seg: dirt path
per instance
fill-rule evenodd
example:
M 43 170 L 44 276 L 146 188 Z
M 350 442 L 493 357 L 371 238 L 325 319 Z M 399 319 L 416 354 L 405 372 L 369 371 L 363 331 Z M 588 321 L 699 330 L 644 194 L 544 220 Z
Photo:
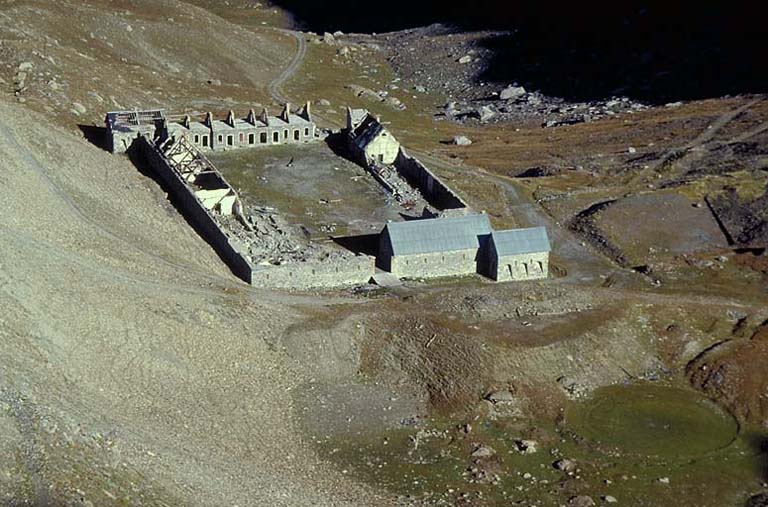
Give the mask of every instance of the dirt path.
M 520 193 L 515 185 L 509 178 L 499 175 L 492 174 L 480 168 L 474 167 L 477 174 L 501 186 L 506 198 L 506 207 L 510 214 L 521 220 L 527 226 L 546 226 L 554 251 L 566 264 L 568 280 L 589 284 L 601 283 L 606 277 L 623 275 L 623 271 L 616 267 L 609 261 L 580 242 L 572 233 L 558 224 L 543 210 Z M 410 150 L 423 161 L 435 167 L 441 167 L 453 172 L 461 171 L 466 169 L 423 152 Z
M 701 156 L 705 145 L 712 140 L 717 133 L 725 126 L 763 99 L 755 99 L 737 108 L 723 114 L 719 117 L 693 140 L 679 147 L 670 149 L 661 157 L 649 165 L 647 169 L 644 169 L 631 174 L 625 183 L 628 187 L 636 184 L 649 174 L 652 174 L 667 164 L 680 161 L 694 152 Z M 763 130 L 759 130 L 749 135 L 755 135 Z
M 297 40 L 297 51 L 287 67 L 274 79 L 268 84 L 268 92 L 277 102 L 286 103 L 290 102 L 290 99 L 284 95 L 281 88 L 284 83 L 292 77 L 302 62 L 306 54 L 306 41 L 304 35 L 300 32 L 284 29 L 277 29 L 282 33 L 286 34 Z

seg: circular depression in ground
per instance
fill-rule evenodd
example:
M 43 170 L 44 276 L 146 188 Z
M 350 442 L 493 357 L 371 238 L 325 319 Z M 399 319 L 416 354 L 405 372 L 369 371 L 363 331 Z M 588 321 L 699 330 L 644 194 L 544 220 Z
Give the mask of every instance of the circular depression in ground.
M 652 385 L 626 385 L 605 387 L 596 391 L 592 398 L 571 407 L 568 412 L 568 425 L 571 430 L 604 448 L 627 453 L 634 453 L 669 459 L 685 458 L 704 454 L 728 446 L 738 434 L 738 424 L 732 416 L 707 399 L 697 393 L 677 388 Z

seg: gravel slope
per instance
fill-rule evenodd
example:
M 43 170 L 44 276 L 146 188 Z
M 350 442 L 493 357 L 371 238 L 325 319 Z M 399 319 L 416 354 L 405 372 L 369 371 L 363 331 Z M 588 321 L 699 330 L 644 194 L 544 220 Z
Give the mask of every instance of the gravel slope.
M 3 221 L 0 227 L 0 342 L 0 500 L 4 504 L 108 505 L 123 502 L 132 505 L 362 505 L 365 497 L 378 506 L 383 503 L 320 463 L 300 437 L 290 393 L 305 380 L 288 359 L 268 346 L 298 314 L 293 304 L 314 305 L 312 298 L 263 294 L 239 283 L 170 206 L 156 184 L 139 173 L 126 158 L 108 155 L 70 133 L 46 127 L 43 118 L 15 106 L 0 103 L 0 143 Z

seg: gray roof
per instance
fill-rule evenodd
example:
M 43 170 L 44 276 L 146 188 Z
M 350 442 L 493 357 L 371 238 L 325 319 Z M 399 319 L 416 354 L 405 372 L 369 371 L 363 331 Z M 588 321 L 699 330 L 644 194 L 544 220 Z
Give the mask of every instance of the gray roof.
M 494 231 L 491 235 L 491 240 L 499 257 L 501 256 L 550 251 L 550 244 L 545 227 L 534 227 L 532 228 L 515 229 L 500 231 Z
M 393 255 L 406 255 L 474 249 L 480 248 L 479 237 L 490 234 L 492 230 L 488 216 L 484 214 L 476 214 L 459 217 L 426 219 L 387 223 L 386 227 L 392 246 Z

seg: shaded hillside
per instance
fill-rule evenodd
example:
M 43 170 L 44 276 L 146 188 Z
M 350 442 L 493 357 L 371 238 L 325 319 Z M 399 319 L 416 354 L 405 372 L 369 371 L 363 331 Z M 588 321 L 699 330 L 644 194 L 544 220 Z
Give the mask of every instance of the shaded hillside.
M 489 29 L 507 31 L 506 35 L 490 38 L 485 42 L 495 55 L 480 80 L 504 83 L 514 81 L 547 94 L 573 100 L 592 100 L 620 94 L 654 103 L 768 90 L 764 73 L 754 72 L 753 66 L 763 60 L 768 44 L 757 17 L 733 5 L 699 6 L 693 12 L 682 5 L 637 7 L 613 4 L 609 10 L 577 4 L 555 9 L 549 4 L 522 5 L 498 0 L 481 0 L 468 9 L 462 4 L 449 5 L 433 1 L 414 3 L 397 0 L 389 3 L 390 9 L 368 8 L 350 0 L 325 4 L 292 0 L 281 0 L 275 3 L 294 13 L 298 25 L 314 31 L 375 32 L 399 30 L 435 23 L 455 24 L 458 32 Z

